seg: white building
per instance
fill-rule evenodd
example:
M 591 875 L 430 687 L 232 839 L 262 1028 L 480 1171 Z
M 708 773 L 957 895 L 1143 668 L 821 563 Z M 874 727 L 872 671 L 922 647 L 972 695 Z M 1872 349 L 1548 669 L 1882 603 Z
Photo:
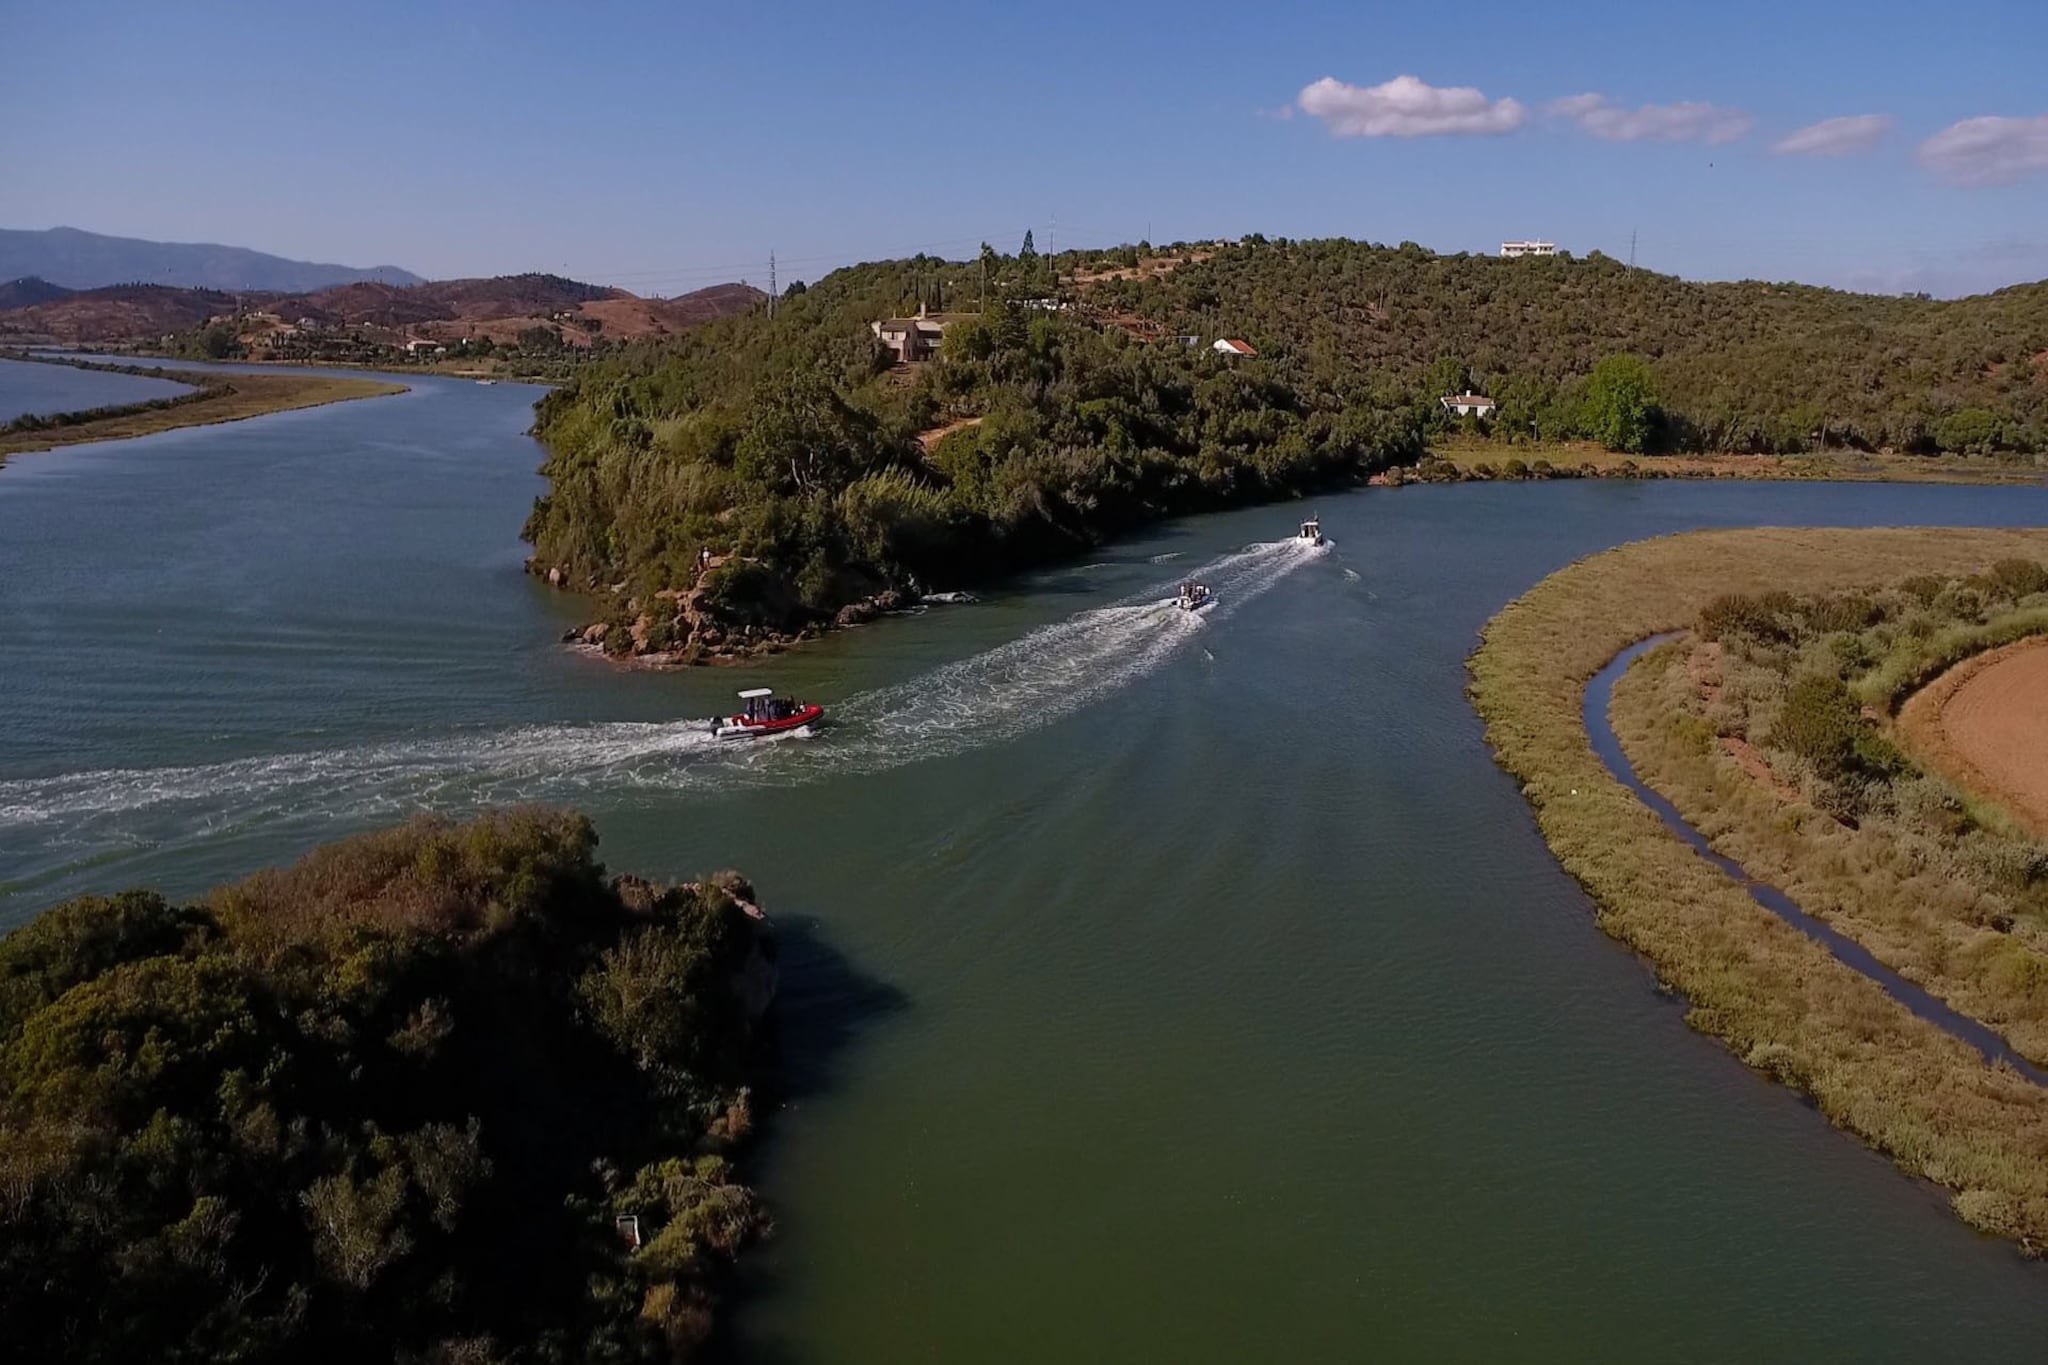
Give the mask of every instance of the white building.
M 1556 252 L 1556 244 L 1550 241 L 1530 240 L 1506 241 L 1501 242 L 1500 255 L 1504 258 L 1513 258 L 1527 256 L 1554 256 Z
M 1229 356 L 1255 357 L 1259 353 L 1247 343 L 1239 339 L 1221 338 L 1214 342 L 1212 348 L 1215 352 Z
M 1459 395 L 1440 397 L 1440 403 L 1446 411 L 1458 417 L 1475 416 L 1483 419 L 1492 417 L 1496 404 L 1490 397 L 1474 394 L 1469 391 Z

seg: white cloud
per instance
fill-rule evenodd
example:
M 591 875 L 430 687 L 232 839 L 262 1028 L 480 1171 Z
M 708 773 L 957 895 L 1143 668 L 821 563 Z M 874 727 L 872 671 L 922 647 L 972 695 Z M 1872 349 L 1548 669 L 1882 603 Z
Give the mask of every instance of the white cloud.
M 1832 117 L 1794 131 L 1774 144 L 1772 150 L 1780 154 L 1837 157 L 1868 150 L 1882 140 L 1894 126 L 1895 120 L 1887 115 L 1867 114 Z
M 1746 113 L 1701 102 L 1684 102 L 1668 105 L 1647 105 L 1632 109 L 1613 104 L 1604 95 L 1589 93 L 1552 100 L 1547 110 L 1551 115 L 1568 119 L 1593 136 L 1612 141 L 1703 141 L 1714 145 L 1738 140 L 1749 131 L 1754 121 Z
M 1324 121 L 1333 135 L 1348 137 L 1408 137 L 1442 135 L 1491 135 L 1512 132 L 1527 120 L 1527 109 L 1513 98 L 1490 100 L 1479 90 L 1466 87 L 1436 88 L 1412 76 L 1401 75 L 1375 87 L 1358 87 L 1327 76 L 1303 88 L 1297 100 L 1301 111 Z
M 1920 147 L 1920 161 L 1941 177 L 1959 185 L 1982 186 L 2008 183 L 2048 169 L 2048 114 L 2030 118 L 1988 116 L 1963 120 L 1928 138 Z

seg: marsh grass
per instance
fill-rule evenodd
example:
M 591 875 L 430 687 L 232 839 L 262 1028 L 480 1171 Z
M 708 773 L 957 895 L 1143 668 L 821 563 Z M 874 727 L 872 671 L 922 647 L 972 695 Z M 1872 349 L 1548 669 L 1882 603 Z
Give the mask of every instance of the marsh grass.
M 1689 999 L 1691 1025 L 1722 1040 L 1746 1063 L 1809 1094 L 1826 1117 L 1890 1156 L 1901 1168 L 1946 1187 L 1961 1218 L 2034 1251 L 2048 1247 L 2048 1092 L 1915 1016 L 1871 982 L 1769 912 L 1687 846 L 1608 772 L 1592 749 L 1579 714 L 1586 681 L 1620 650 L 1645 637 L 1690 626 L 1715 595 L 1791 589 L 1814 593 L 1866 588 L 1923 573 L 1965 574 L 2009 557 L 2048 558 L 2048 532 L 1932 529 L 1762 530 L 1697 533 L 1638 543 L 1583 560 L 1546 579 L 1494 617 L 1470 663 L 1471 692 L 1502 766 L 1520 779 L 1551 849 L 1594 898 L 1601 927 L 1648 958 L 1662 979 Z

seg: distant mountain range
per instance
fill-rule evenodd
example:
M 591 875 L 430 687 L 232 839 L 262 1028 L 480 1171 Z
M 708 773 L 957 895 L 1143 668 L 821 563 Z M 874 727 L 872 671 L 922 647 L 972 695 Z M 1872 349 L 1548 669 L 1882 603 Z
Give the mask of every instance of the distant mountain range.
M 422 277 L 392 265 L 363 268 L 296 261 L 240 247 L 212 244 L 168 243 L 109 236 L 67 227 L 42 230 L 0 229 L 0 282 L 31 278 L 75 291 L 138 283 L 200 289 L 302 293 L 360 282 L 402 285 L 422 284 Z

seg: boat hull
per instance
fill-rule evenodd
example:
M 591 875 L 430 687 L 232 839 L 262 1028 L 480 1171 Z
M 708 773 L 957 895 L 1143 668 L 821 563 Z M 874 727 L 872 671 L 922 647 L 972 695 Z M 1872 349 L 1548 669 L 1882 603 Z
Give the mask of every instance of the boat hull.
M 743 716 L 730 716 L 719 718 L 712 723 L 713 734 L 721 740 L 737 740 L 761 738 L 790 733 L 801 730 L 823 719 L 823 707 L 813 704 L 801 708 L 791 716 L 773 720 L 750 721 Z

